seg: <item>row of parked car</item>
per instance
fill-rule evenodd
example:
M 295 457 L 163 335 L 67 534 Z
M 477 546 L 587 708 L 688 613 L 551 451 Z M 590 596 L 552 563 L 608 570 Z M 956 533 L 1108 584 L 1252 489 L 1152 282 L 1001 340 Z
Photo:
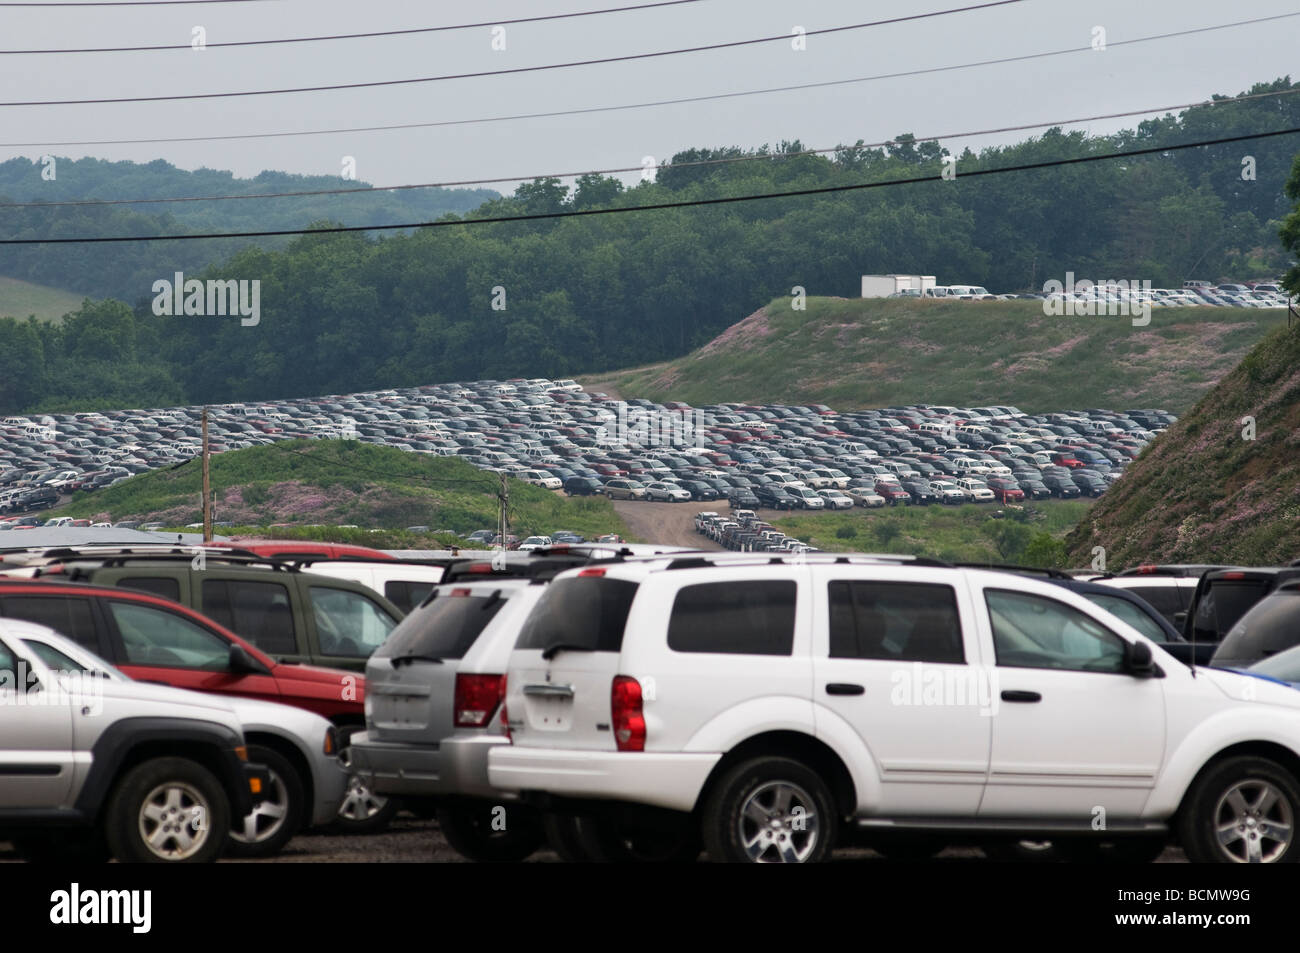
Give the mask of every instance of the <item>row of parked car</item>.
M 1179 289 L 1166 288 L 1136 289 L 1105 283 L 1090 285 L 1085 290 L 1032 293 L 991 294 L 983 286 L 961 285 L 929 287 L 923 292 L 918 289 L 907 289 L 890 294 L 890 298 L 937 298 L 947 300 L 1037 300 L 1063 302 L 1090 306 L 1118 304 L 1156 308 L 1208 306 L 1277 309 L 1295 306 L 1295 299 L 1287 294 L 1278 281 L 1215 284 L 1201 280 L 1191 280 Z
M 720 404 L 694 408 L 678 402 L 616 401 L 583 391 L 571 382 L 535 380 L 437 385 L 286 402 L 224 405 L 210 411 L 211 444 L 215 452 L 295 438 L 352 438 L 379 443 L 416 453 L 458 456 L 476 465 L 574 496 L 601 494 L 617 500 L 704 502 L 725 499 L 738 507 L 813 508 L 913 503 L 1009 500 L 1025 497 L 1099 495 L 1151 438 L 1175 419 L 1161 410 L 1119 412 L 1098 409 L 1031 416 L 1009 406 L 964 408 L 922 405 L 840 413 L 822 405 Z M 68 494 L 105 486 L 152 467 L 172 465 L 198 453 L 199 407 L 152 411 L 123 411 L 0 420 L 0 513 L 20 514 L 55 505 Z
M 453 566 L 434 596 L 405 619 L 366 666 L 373 699 L 365 734 L 353 738 L 357 764 L 376 790 L 466 812 L 444 829 L 455 847 L 478 860 L 520 859 L 545 843 L 571 861 L 665 861 L 709 857 L 738 862 L 808 862 L 826 859 L 835 846 L 864 843 L 893 856 L 916 859 L 955 843 L 976 843 L 997 857 L 1148 860 L 1176 842 L 1197 862 L 1273 862 L 1297 860 L 1293 819 L 1300 808 L 1300 694 L 1265 671 L 1194 667 L 1196 648 L 1134 589 L 1192 576 L 1192 567 L 1158 568 L 1098 579 L 1011 567 L 957 566 L 906 557 L 804 553 L 781 555 L 570 547 Z M 1251 571 L 1218 569 L 1200 577 L 1188 616 L 1237 627 L 1214 609 Z M 1279 584 L 1252 612 L 1268 613 L 1268 598 L 1300 608 L 1299 581 Z M 1106 824 L 1096 825 L 1098 803 L 1106 806 Z M 1300 644 L 1294 618 L 1287 639 Z
M 401 805 L 437 817 L 449 844 L 472 860 L 517 860 L 548 844 L 568 861 L 655 860 L 820 861 L 837 845 L 863 843 L 897 857 L 923 857 L 951 843 L 977 843 L 996 857 L 1148 859 L 1175 841 L 1196 861 L 1295 861 L 1293 817 L 1300 808 L 1300 567 L 1145 566 L 1118 575 L 959 565 L 906 557 L 816 553 L 784 539 L 750 512 L 726 520 L 702 513 L 696 524 L 705 533 L 749 533 L 762 552 L 722 553 L 619 543 L 550 545 L 523 552 L 411 562 L 290 542 L 204 549 L 197 567 L 193 548 L 80 546 L 8 551 L 0 564 L 0 672 L 27 672 L 22 687 L 0 678 L 0 693 L 24 692 L 0 706 L 6 763 L 31 767 L 0 780 L 0 832 L 31 858 L 209 861 L 224 851 L 263 857 L 305 827 L 329 824 L 374 831 Z M 101 716 L 82 732 L 58 705 L 23 707 L 23 700 L 82 676 L 67 706 Z M 31 819 L 37 807 L 74 824 L 56 835 Z M 1095 828 L 1095 804 L 1107 805 L 1105 830 Z
M 350 767 L 349 738 L 365 721 L 365 662 L 410 608 L 422 601 L 442 577 L 442 563 L 399 561 L 373 550 L 334 544 L 264 541 L 243 548 L 93 545 L 17 548 L 0 554 L 0 736 L 7 739 L 4 763 L 19 767 L 0 783 L 0 839 L 10 839 L 31 859 L 207 861 L 223 853 L 256 858 L 273 854 L 304 828 L 328 826 L 348 833 L 371 833 L 385 828 L 399 805 L 371 791 Z M 238 739 L 195 726 L 214 710 Z M 71 829 L 47 830 L 29 814 L 37 808 Z M 250 793 L 240 771 L 254 775 L 259 790 Z

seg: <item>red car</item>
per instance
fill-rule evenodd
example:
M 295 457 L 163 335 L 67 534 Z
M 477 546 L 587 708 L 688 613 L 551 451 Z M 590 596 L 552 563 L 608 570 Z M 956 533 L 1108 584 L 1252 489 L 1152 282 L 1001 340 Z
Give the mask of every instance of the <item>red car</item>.
M 332 559 L 394 560 L 393 556 L 380 550 L 353 544 L 286 539 L 282 540 L 245 539 L 234 537 L 227 541 L 215 542 L 210 545 L 236 548 L 262 556 L 275 557 L 304 556 L 325 557 Z
M 911 495 L 899 483 L 885 482 L 877 482 L 874 488 L 876 493 L 885 499 L 890 506 L 911 503 Z
M 1021 490 L 1016 482 L 1002 478 L 992 478 L 986 481 L 986 485 L 994 494 L 995 498 L 1004 503 L 1013 502 L 1022 502 L 1025 498 L 1025 492 Z
M 17 578 L 0 578 L 0 615 L 47 625 L 118 667 L 134 679 L 198 691 L 279 702 L 315 712 L 341 727 L 363 726 L 365 681 L 361 674 L 306 665 L 280 663 L 214 621 L 182 605 L 144 591 L 79 583 Z
M 1076 458 L 1070 453 L 1065 452 L 1059 452 L 1053 454 L 1051 458 L 1054 464 L 1072 469 L 1084 468 L 1085 464 Z

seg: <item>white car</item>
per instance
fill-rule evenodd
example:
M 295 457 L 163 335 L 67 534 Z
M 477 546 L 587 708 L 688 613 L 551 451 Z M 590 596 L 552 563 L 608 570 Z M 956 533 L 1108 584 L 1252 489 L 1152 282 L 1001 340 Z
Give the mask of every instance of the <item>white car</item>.
M 801 507 L 805 509 L 824 509 L 827 505 L 825 499 L 817 494 L 818 492 L 803 484 L 797 485 L 788 485 L 784 487 L 789 494 L 793 496 Z
M 937 480 L 929 483 L 929 488 L 939 495 L 941 503 L 948 504 L 959 504 L 971 501 L 971 496 L 956 483 L 946 480 Z
M 963 478 L 956 481 L 957 487 L 966 492 L 974 502 L 993 502 L 997 497 L 990 488 L 981 480 L 970 478 Z
M 836 489 L 823 489 L 816 492 L 825 500 L 825 507 L 838 510 L 843 509 L 852 509 L 855 505 L 855 500 Z
M 544 536 L 534 535 L 526 538 L 521 542 L 517 548 L 520 551 L 530 551 L 550 546 L 554 543 L 549 536 Z
M 742 862 L 825 861 L 848 832 L 884 850 L 942 846 L 954 834 L 978 841 L 1046 839 L 1084 856 L 1150 861 L 1175 839 L 1194 863 L 1295 861 L 1300 795 L 1300 692 L 1280 684 L 1222 670 L 1188 668 L 1126 623 L 1082 596 L 1049 582 L 1011 573 L 931 565 L 901 557 L 766 553 L 651 558 L 563 572 L 549 585 L 522 628 L 506 669 L 505 722 L 512 742 L 489 750 L 490 785 L 566 807 L 549 821 L 559 831 L 602 828 L 649 859 L 691 859 L 703 845 L 712 859 Z M 601 811 L 610 802 L 639 805 L 654 818 L 637 822 L 633 813 Z
M 518 473 L 518 478 L 525 482 L 548 489 L 557 490 L 562 487 L 562 481 L 545 470 L 525 469 Z

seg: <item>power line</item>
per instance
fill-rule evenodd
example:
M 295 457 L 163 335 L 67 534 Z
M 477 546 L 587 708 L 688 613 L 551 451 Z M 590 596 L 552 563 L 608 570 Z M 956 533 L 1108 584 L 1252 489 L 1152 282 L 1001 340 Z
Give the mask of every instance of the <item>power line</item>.
M 840 193 L 937 181 L 933 174 L 918 177 L 737 196 L 567 211 L 379 225 L 344 226 L 235 232 L 142 236 L 110 236 L 75 238 L 44 238 L 0 239 L 0 245 L 66 244 L 83 244 L 267 237 L 313 234 L 328 234 L 450 227 L 547 220 L 731 204 L 744 202 Z M 1185 150 L 1194 148 L 1270 138 L 1300 133 L 1300 126 L 1285 129 L 1111 153 L 976 170 L 963 173 L 960 178 L 966 179 L 997 174 L 1027 171 Z
M 651 3 L 607 8 L 603 9 L 440 26 L 344 34 L 242 41 L 205 42 L 205 49 L 306 43 L 446 32 L 488 27 L 515 25 L 675 6 L 703 2 L 707 0 L 661 0 Z M 0 55 L 24 55 L 145 52 L 193 49 L 190 44 L 119 47 L 1 50 Z M 0 4 L 6 6 L 19 4 Z
M 424 183 L 259 193 L 128 199 L 84 199 L 48 202 L 0 203 L 0 208 L 16 209 L 210 202 L 336 195 L 377 194 L 384 192 L 506 183 L 551 178 L 567 178 L 585 175 L 608 175 L 645 171 L 644 165 L 613 168 Z M 1097 115 L 912 138 L 914 143 L 969 138 L 1007 132 L 1059 126 L 1240 102 L 1266 98 L 1300 94 L 1300 85 L 1289 89 Z M 858 148 L 864 149 L 897 146 L 902 140 L 892 139 L 878 142 L 817 148 L 781 153 L 762 153 L 678 162 L 663 162 L 653 167 L 658 170 L 720 165 L 754 161 L 769 161 L 836 152 Z
M 478 78 L 494 77 L 642 60 L 791 40 L 792 34 L 787 34 L 643 53 L 513 68 L 393 80 L 372 81 L 304 87 L 191 94 L 172 94 L 138 97 L 120 97 L 74 100 L 0 102 L 0 107 L 86 105 L 203 100 L 389 87 Z M 990 0 L 983 3 L 968 6 L 847 25 L 804 31 L 803 36 L 827 35 L 990 8 L 1022 3 L 1027 0 Z
M 152 138 L 10 142 L 0 143 L 5 148 L 158 144 L 278 138 L 394 131 L 540 119 L 689 104 L 787 92 L 793 92 L 947 72 L 1071 54 L 1095 52 L 1091 45 L 959 64 L 868 76 L 642 102 L 477 118 L 277 132 Z M 1111 42 L 1110 47 L 1125 46 L 1262 23 L 1296 16 L 1300 13 L 1289 13 Z M 1032 126 L 1005 128 L 1011 130 L 1036 127 Z

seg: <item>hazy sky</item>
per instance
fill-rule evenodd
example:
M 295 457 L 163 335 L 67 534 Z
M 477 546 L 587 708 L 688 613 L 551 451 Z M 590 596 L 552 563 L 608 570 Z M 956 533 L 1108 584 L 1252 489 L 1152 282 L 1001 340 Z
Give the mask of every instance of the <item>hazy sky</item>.
M 249 177 L 264 169 L 339 175 L 344 156 L 355 156 L 357 177 L 377 185 L 505 177 L 631 166 L 693 146 L 757 145 L 798 138 L 809 148 L 884 139 L 906 131 L 922 136 L 1177 104 L 1240 91 L 1295 71 L 1299 18 L 1123 47 L 1110 45 L 1132 38 L 1296 11 L 1296 0 L 1158 0 L 1067 3 L 1060 0 L 1028 0 L 1008 6 L 808 38 L 803 52 L 785 42 L 527 74 L 366 89 L 165 103 L 0 108 L 0 159 L 49 154 L 149 161 L 161 157 L 183 168 L 213 167 Z M 411 78 L 609 57 L 813 30 L 959 6 L 976 0 L 853 2 L 849 0 L 703 0 L 679 6 L 506 27 L 505 50 L 493 50 L 489 27 L 411 36 L 225 49 L 49 55 L 0 55 L 0 98 L 3 102 L 231 91 Z M 64 9 L 54 0 L 44 9 L 0 8 L 0 49 L 189 44 L 194 26 L 203 26 L 208 43 L 446 25 L 594 9 L 642 0 L 507 0 L 419 3 L 390 0 L 274 0 L 252 3 Z M 595 114 L 432 128 L 267 139 L 127 145 L 49 145 L 60 141 L 242 134 L 464 119 L 620 104 L 852 78 L 1090 45 L 1099 25 L 1109 48 L 1014 63 L 820 89 Z M 953 151 L 1026 137 L 1028 132 L 945 142 Z M 1077 126 L 1099 133 L 1136 125 L 1137 118 Z

